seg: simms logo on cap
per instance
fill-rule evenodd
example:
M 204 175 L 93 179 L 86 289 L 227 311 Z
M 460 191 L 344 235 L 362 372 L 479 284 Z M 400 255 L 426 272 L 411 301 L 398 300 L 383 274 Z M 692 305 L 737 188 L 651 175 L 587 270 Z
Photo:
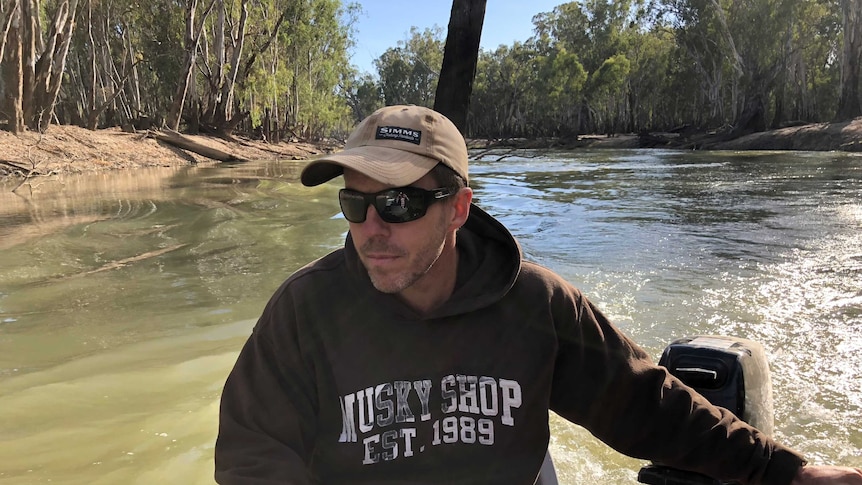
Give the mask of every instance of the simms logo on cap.
M 421 131 L 405 128 L 390 126 L 381 126 L 377 128 L 376 139 L 406 141 L 418 145 L 421 143 L 421 137 L 422 133 Z

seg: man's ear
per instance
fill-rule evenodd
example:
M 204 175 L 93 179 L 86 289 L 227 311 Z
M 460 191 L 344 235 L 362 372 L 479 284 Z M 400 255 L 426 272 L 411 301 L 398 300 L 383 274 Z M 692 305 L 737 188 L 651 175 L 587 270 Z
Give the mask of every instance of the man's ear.
M 457 229 L 463 226 L 469 216 L 470 207 L 472 200 L 473 193 L 471 188 L 465 187 L 453 196 L 453 203 L 454 213 L 452 221 L 452 225 Z

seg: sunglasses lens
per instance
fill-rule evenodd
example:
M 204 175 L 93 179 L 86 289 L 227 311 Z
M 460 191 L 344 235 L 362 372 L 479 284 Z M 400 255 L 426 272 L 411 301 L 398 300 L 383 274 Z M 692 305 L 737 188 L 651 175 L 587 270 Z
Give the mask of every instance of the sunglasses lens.
M 421 193 L 415 193 L 406 188 L 389 190 L 377 194 L 375 200 L 375 206 L 382 220 L 391 223 L 399 223 L 411 221 L 423 216 L 427 207 L 425 200 Z
M 357 192 L 342 189 L 339 193 L 339 200 L 342 212 L 347 220 L 354 223 L 360 223 L 365 221 L 368 204 L 366 200 L 365 194 Z
M 386 223 L 403 223 L 418 219 L 425 215 L 428 206 L 441 199 L 449 196 L 449 192 L 438 189 L 434 192 L 412 187 L 404 187 L 386 190 L 372 194 L 368 194 L 347 189 L 339 190 L 339 200 L 342 212 L 348 221 L 354 223 L 360 223 L 365 222 L 368 206 L 373 204 L 380 218 Z

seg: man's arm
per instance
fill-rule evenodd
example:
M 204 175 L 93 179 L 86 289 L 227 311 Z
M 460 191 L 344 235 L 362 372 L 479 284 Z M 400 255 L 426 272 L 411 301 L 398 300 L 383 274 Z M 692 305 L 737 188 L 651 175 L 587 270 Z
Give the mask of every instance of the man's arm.
M 805 461 L 799 454 L 783 446 L 740 420 L 727 410 L 715 406 L 662 368 L 655 365 L 644 351 L 624 335 L 597 309 L 575 290 L 570 303 L 561 303 L 555 314 L 559 347 L 552 396 L 552 409 L 562 416 L 585 427 L 600 439 L 622 453 L 684 470 L 694 471 L 723 480 L 734 480 L 749 484 L 789 485 Z
M 227 380 L 222 395 L 219 419 L 219 432 L 215 448 L 215 480 L 224 485 L 309 484 L 308 464 L 314 440 L 317 406 L 313 382 L 313 372 L 303 362 L 292 327 L 274 298 L 270 303 L 241 352 L 236 363 Z M 276 345 L 273 338 L 276 329 L 282 336 Z
M 858 468 L 831 466 L 803 466 L 790 485 L 862 485 L 862 469 Z

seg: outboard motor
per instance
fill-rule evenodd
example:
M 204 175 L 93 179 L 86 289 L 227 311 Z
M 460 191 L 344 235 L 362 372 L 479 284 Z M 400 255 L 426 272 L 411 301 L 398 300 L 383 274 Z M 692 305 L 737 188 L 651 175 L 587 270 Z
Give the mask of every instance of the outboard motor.
M 767 434 L 772 436 L 774 425 L 771 377 L 763 348 L 759 343 L 742 338 L 718 336 L 697 336 L 675 340 L 665 349 L 659 361 L 673 375 L 702 395 L 713 404 L 728 409 L 741 419 Z M 704 484 L 716 485 L 736 482 L 723 482 L 696 473 L 679 470 L 660 465 L 652 464 L 641 469 L 638 475 L 639 482 L 651 485 L 681 485 Z

